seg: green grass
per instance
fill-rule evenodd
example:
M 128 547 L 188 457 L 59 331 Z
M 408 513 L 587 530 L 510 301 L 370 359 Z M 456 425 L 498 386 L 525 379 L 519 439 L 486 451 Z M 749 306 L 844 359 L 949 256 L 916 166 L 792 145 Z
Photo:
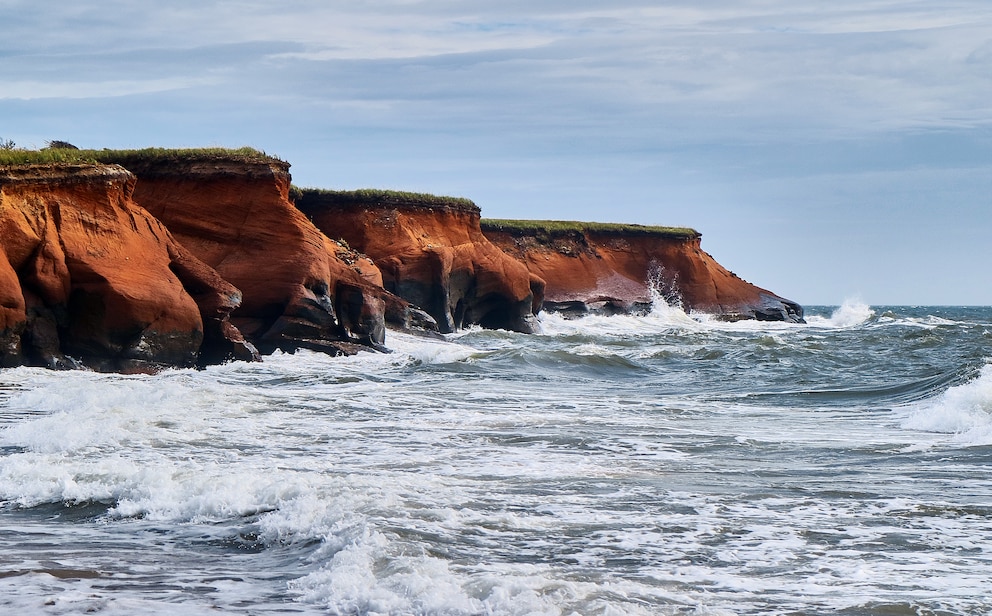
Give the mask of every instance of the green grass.
M 660 236 L 678 238 L 695 238 L 700 237 L 700 233 L 692 228 L 683 227 L 651 226 L 635 224 L 545 220 L 515 220 L 482 218 L 481 225 L 483 230 L 498 231 L 512 233 L 543 233 L 551 236 L 577 232 L 582 233 L 592 233 L 655 236 Z
M 250 147 L 236 149 L 218 148 L 153 148 L 122 150 L 83 150 L 48 148 L 40 150 L 0 149 L 0 166 L 10 166 L 36 164 L 117 164 L 124 166 L 166 162 L 271 162 L 286 163 L 280 159 Z M 683 227 L 651 226 L 635 224 L 542 220 L 485 219 L 481 221 L 484 230 L 553 235 L 574 232 L 660 236 L 680 238 L 696 238 L 701 236 L 695 229 Z M 290 195 L 296 201 L 325 198 L 362 203 L 397 203 L 425 207 L 453 207 L 477 209 L 476 203 L 466 198 L 382 189 L 334 190 L 292 186 Z
M 37 164 L 120 164 L 126 167 L 131 164 L 158 162 L 190 162 L 213 161 L 248 162 L 284 162 L 277 158 L 249 147 L 236 148 L 238 149 L 216 148 L 186 148 L 182 149 L 152 148 L 124 150 L 80 150 L 49 148 L 38 150 L 24 150 L 18 149 L 0 150 L 0 166 L 7 166 Z
M 459 197 L 441 196 L 425 193 L 410 192 L 380 189 L 335 190 L 312 188 L 302 188 L 294 186 L 291 191 L 291 196 L 298 201 L 310 198 L 320 199 L 324 198 L 344 200 L 362 203 L 400 203 L 426 206 L 424 207 L 451 206 L 474 208 L 478 206 L 470 199 Z

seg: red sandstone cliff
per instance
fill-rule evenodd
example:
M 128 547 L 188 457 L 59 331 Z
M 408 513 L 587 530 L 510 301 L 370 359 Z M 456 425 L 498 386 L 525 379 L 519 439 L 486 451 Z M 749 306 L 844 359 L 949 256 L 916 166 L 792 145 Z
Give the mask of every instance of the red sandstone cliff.
M 228 315 L 240 303 L 240 292 L 180 245 L 162 224 L 132 202 L 135 177 L 121 167 L 102 165 L 27 165 L 0 169 L 0 365 L 36 364 L 55 368 L 76 366 L 76 360 L 94 368 L 112 370 L 139 370 L 158 365 L 192 365 L 198 361 L 255 357 L 254 350 L 228 321 Z
M 343 239 L 352 247 L 370 256 L 381 271 L 384 288 L 427 311 L 445 333 L 473 324 L 530 333 L 536 330 L 535 314 L 543 293 L 543 281 L 531 275 L 521 263 L 505 254 L 481 233 L 479 208 L 469 201 L 382 191 L 330 191 L 302 190 L 296 196 L 296 205 L 328 236 Z
M 750 318 L 764 320 L 802 321 L 802 306 L 748 283 L 726 269 L 700 248 L 700 235 L 692 230 L 662 231 L 635 225 L 599 225 L 579 223 L 522 226 L 509 221 L 484 220 L 481 225 L 487 237 L 509 254 L 524 262 L 530 271 L 546 281 L 544 308 L 578 312 L 597 310 L 623 312 L 650 304 L 652 297 L 649 280 L 653 277 L 664 293 L 678 295 L 685 310 L 715 314 L 726 319 Z
M 99 369 L 130 370 L 155 365 L 187 365 L 258 357 L 241 332 L 265 350 L 310 348 L 332 353 L 353 351 L 360 345 L 382 348 L 385 321 L 404 327 L 450 331 L 472 324 L 530 332 L 538 309 L 628 311 L 651 302 L 650 277 L 680 297 L 684 307 L 730 318 L 802 321 L 802 307 L 737 278 L 700 249 L 698 232 L 585 223 L 513 225 L 506 221 L 481 221 L 478 207 L 466 200 L 381 191 L 299 191 L 296 207 L 290 202 L 288 164 L 258 154 L 160 151 L 90 151 L 87 156 L 124 164 L 139 177 L 119 166 L 86 164 L 0 166 L 0 365 L 77 366 L 76 359 Z M 438 322 L 410 303 L 428 310 Z
M 224 278 L 243 291 L 242 305 L 230 315 L 233 323 L 262 350 L 308 348 L 334 353 L 355 351 L 355 343 L 379 348 L 384 341 L 384 314 L 388 297 L 380 290 L 381 277 L 374 264 L 329 239 L 287 200 L 290 186 L 289 164 L 276 160 L 233 160 L 229 157 L 202 156 L 191 159 L 121 157 L 119 162 L 138 175 L 134 200 L 162 221 L 188 250 L 213 268 Z

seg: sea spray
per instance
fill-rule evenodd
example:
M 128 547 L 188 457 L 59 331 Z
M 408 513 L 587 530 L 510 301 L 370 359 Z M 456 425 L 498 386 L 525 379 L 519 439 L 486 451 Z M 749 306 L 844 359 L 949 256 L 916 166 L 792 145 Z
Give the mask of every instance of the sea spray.
M 684 308 L 682 293 L 680 289 L 677 272 L 671 272 L 658 262 L 652 261 L 649 267 L 647 284 L 650 294 L 653 310 L 665 306 L 680 309 Z
M 543 334 L 554 336 L 591 334 L 595 335 L 645 337 L 673 329 L 698 328 L 701 320 L 687 314 L 684 309 L 678 288 L 677 275 L 668 273 L 663 266 L 653 265 L 647 283 L 651 299 L 650 310 L 644 314 L 616 315 L 588 315 L 578 320 L 566 318 L 559 314 L 544 312 L 538 315 Z
M 847 299 L 826 318 L 814 315 L 806 317 L 808 324 L 818 327 L 845 328 L 855 327 L 865 323 L 875 316 L 875 312 L 871 307 L 860 300 L 861 299 Z

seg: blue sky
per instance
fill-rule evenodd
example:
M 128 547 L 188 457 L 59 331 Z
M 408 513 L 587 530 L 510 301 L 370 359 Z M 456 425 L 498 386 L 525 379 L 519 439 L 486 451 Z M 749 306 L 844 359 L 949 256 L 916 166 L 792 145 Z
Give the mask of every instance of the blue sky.
M 793 0 L 617 1 L 257 1 L 136 3 L 131 0 L 0 0 L 0 136 L 31 148 L 56 138 L 90 148 L 252 146 L 290 161 L 297 185 L 333 188 L 377 187 L 470 197 L 491 217 L 570 219 L 692 226 L 703 233 L 703 248 L 745 279 L 804 304 L 838 304 L 851 297 L 873 304 L 992 304 L 992 4 L 986 0 L 797 2 Z

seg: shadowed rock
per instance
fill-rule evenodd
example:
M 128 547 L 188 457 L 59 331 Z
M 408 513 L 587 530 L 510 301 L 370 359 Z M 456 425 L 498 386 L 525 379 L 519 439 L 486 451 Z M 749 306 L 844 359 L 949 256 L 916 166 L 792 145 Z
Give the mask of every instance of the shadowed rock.
M 162 224 L 133 202 L 134 175 L 116 165 L 28 165 L 0 168 L 0 236 L 3 240 L 0 256 L 0 363 L 6 365 L 32 364 L 64 369 L 84 365 L 103 370 L 132 371 L 153 369 L 162 365 L 190 367 L 202 359 L 255 358 L 255 351 L 227 319 L 240 300 L 239 291 L 186 251 Z

